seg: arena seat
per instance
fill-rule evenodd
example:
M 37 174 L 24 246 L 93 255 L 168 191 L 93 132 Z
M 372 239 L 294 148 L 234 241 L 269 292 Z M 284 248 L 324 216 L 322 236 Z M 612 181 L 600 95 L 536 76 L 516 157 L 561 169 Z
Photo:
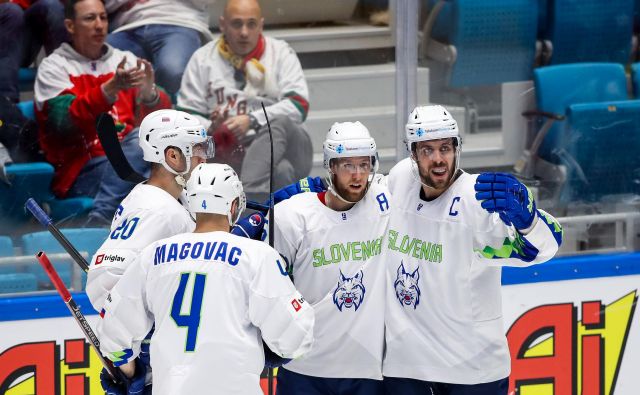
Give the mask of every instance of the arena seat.
M 548 17 L 542 22 L 547 24 L 540 29 L 543 34 L 542 38 L 550 48 L 550 52 L 548 64 L 552 65 L 579 62 L 615 62 L 623 64 L 628 62 L 632 45 L 634 0 L 548 0 L 548 9 L 544 11 Z
M 21 91 L 33 91 L 36 77 L 37 73 L 37 68 L 20 68 L 18 76 L 19 83 L 19 87 Z
M 88 254 L 88 261 L 109 235 L 109 229 L 101 228 L 68 228 L 60 230 L 80 253 L 85 252 Z M 22 235 L 21 240 L 24 255 L 33 255 L 42 250 L 49 254 L 65 252 L 63 248 L 48 231 L 42 231 Z M 52 262 L 58 272 L 64 283 L 70 287 L 74 270 L 81 270 L 71 258 L 65 258 L 56 260 Z M 35 274 L 40 288 L 50 288 L 50 282 L 46 274 L 36 261 L 31 265 L 27 266 L 27 272 Z M 86 275 L 82 272 L 82 282 L 86 282 Z
M 429 0 L 429 15 L 423 29 L 422 56 L 426 56 L 429 66 L 444 66 L 443 74 L 447 85 L 454 88 L 494 84 L 531 79 L 535 58 L 538 23 L 538 0 L 461 0 L 455 1 Z M 437 71 L 432 73 L 432 79 L 438 80 L 442 78 Z
M 578 104 L 570 105 L 567 112 L 567 129 L 558 148 L 565 151 L 569 161 L 566 185 L 562 189 L 561 201 L 569 202 L 573 201 L 596 202 L 607 196 L 626 194 L 640 195 L 640 101 L 634 100 Z
M 634 96 L 636 99 L 640 98 L 640 63 L 633 63 L 631 66 L 631 73 L 632 87 Z
M 14 255 L 14 250 L 13 243 L 10 237 L 6 236 L 0 236 L 0 258 L 6 257 L 10 257 Z M 2 264 L 0 267 L 0 274 L 5 274 L 12 273 L 16 271 L 15 265 L 9 264 Z
M 34 102 L 32 101 L 22 101 L 17 104 L 17 105 L 20 110 L 25 117 L 32 120 L 36 121 Z
M 550 119 L 535 137 L 531 150 L 532 161 L 536 161 L 538 157 L 551 165 L 562 166 L 567 174 L 558 195 L 559 202 L 565 204 L 576 201 L 595 202 L 606 196 L 640 192 L 640 160 L 637 154 L 640 150 L 640 101 L 628 100 L 627 82 L 623 66 L 615 63 L 580 63 L 545 67 L 534 70 L 534 76 L 537 104 L 537 115 Z M 551 176 L 549 167 L 546 174 L 535 174 L 543 179 Z
M 31 292 L 37 290 L 37 282 L 36 275 L 29 273 L 13 273 L 9 274 L 0 274 L 0 294 L 4 293 L 8 293 Z
M 613 63 L 577 63 L 537 68 L 534 72 L 534 82 L 536 95 L 537 111 L 563 116 L 567 116 L 568 107 L 573 104 L 628 100 L 626 75 L 622 65 Z M 546 135 L 537 154 L 544 159 L 557 164 L 559 159 L 551 152 L 557 146 L 562 132 L 565 128 L 565 122 L 561 121 L 554 123 Z

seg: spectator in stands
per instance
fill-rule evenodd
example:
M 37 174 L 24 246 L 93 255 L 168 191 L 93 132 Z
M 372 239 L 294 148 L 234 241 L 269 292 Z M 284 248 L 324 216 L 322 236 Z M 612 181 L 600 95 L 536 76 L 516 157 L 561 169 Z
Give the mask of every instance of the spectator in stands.
M 97 136 L 95 127 L 96 117 L 103 112 L 111 114 L 119 130 L 118 134 L 124 153 L 138 172 L 145 173 L 148 169 L 138 145 L 137 134 L 132 132 L 146 115 L 155 110 L 170 107 L 171 103 L 167 94 L 156 88 L 153 69 L 150 63 L 130 53 L 115 49 L 105 43 L 108 25 L 106 11 L 101 0 L 70 0 L 65 7 L 65 25 L 71 36 L 71 44 L 63 44 L 52 54 L 44 59 L 39 67 L 35 87 L 36 112 L 40 128 L 40 143 L 47 159 L 56 168 L 52 186 L 54 194 L 61 198 L 82 195 L 95 196 L 94 207 L 90 214 L 90 222 L 109 224 L 119 202 L 124 198 L 134 185 L 119 179 L 108 162 Z
M 18 76 L 19 68 L 29 66 L 34 60 L 43 45 L 47 54 L 51 53 L 63 42 L 68 41 L 68 35 L 63 23 L 64 15 L 62 2 L 58 0 L 0 0 L 0 95 L 8 98 L 14 103 L 19 101 L 19 81 Z
M 263 21 L 261 9 L 256 0 L 229 0 L 220 19 L 221 38 L 206 45 L 194 53 L 185 71 L 178 97 L 178 107 L 199 117 L 216 141 L 216 160 L 231 164 L 240 174 L 248 199 L 259 200 L 266 197 L 269 189 L 270 160 L 269 139 L 266 119 L 261 107 L 261 101 L 265 105 L 273 133 L 275 170 L 274 181 L 277 189 L 308 175 L 312 162 L 312 148 L 309 136 L 303 126 L 308 110 L 308 89 L 299 60 L 288 44 L 283 41 L 263 36 Z
M 188 61 L 194 52 L 205 42 L 211 41 L 213 37 L 209 29 L 209 17 L 206 4 L 214 0 L 158 0 L 150 1 L 128 0 L 106 0 L 105 5 L 111 20 L 113 32 L 108 36 L 107 41 L 113 47 L 129 51 L 142 58 L 150 59 L 155 68 L 158 84 L 173 96 L 178 91 L 183 73 Z

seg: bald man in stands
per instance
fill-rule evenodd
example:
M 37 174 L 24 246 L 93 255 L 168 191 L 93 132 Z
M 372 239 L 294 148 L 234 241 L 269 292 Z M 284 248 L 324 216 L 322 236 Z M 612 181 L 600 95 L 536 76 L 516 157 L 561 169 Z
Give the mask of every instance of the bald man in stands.
M 261 107 L 262 102 L 265 106 L 273 133 L 275 170 L 274 181 L 276 188 L 290 184 L 309 174 L 312 163 L 312 148 L 309 136 L 303 125 L 309 109 L 307 84 L 299 61 L 295 53 L 286 42 L 262 35 L 264 22 L 260 6 L 256 0 L 229 0 L 226 5 L 224 12 L 219 21 L 222 37 L 207 44 L 194 53 L 184 73 L 178 97 L 177 107 L 198 117 L 216 140 L 216 161 L 230 163 L 240 175 L 248 199 L 260 201 L 268 197 L 270 166 L 269 138 L 266 118 Z

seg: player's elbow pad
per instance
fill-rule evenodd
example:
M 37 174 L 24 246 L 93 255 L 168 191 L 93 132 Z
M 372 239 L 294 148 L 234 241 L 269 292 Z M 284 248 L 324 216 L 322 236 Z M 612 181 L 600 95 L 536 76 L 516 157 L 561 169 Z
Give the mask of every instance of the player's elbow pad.
M 297 292 L 287 296 L 272 298 L 254 295 L 250 308 L 250 314 L 253 323 L 261 329 L 263 339 L 273 352 L 284 358 L 297 358 L 310 350 L 313 342 L 314 312 L 310 304 Z

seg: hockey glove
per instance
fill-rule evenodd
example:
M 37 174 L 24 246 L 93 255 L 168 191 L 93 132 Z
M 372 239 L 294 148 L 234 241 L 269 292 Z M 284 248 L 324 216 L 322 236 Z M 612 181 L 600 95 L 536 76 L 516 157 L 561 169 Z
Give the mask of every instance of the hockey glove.
M 112 381 L 111 377 L 105 368 L 103 368 L 100 374 L 100 379 L 101 385 L 104 390 L 106 395 L 142 395 L 145 388 L 146 368 L 142 362 L 137 358 L 135 361 L 135 375 L 131 378 L 126 378 L 124 374 L 120 374 L 122 381 L 121 383 L 117 384 Z
M 305 177 L 298 181 L 282 188 L 278 190 L 274 194 L 274 205 L 284 200 L 286 200 L 295 195 L 304 192 L 322 192 L 326 190 L 326 189 L 322 180 L 321 177 Z M 267 204 L 269 203 L 267 200 Z
M 231 230 L 231 233 L 235 235 L 260 241 L 265 239 L 266 236 L 264 231 L 265 219 L 263 214 L 256 212 L 246 217 L 242 218 L 235 224 Z
M 279 356 L 270 349 L 267 344 L 263 340 L 263 347 L 265 358 L 265 368 L 278 368 L 286 364 L 291 361 L 291 359 L 283 358 Z
M 532 224 L 535 218 L 537 212 L 535 203 L 532 195 L 526 186 L 519 181 L 511 174 L 499 173 L 483 173 L 478 176 L 475 186 L 476 199 L 480 201 L 482 207 L 491 213 L 498 213 L 503 222 L 508 225 L 513 225 L 516 229 L 521 230 L 529 228 Z

